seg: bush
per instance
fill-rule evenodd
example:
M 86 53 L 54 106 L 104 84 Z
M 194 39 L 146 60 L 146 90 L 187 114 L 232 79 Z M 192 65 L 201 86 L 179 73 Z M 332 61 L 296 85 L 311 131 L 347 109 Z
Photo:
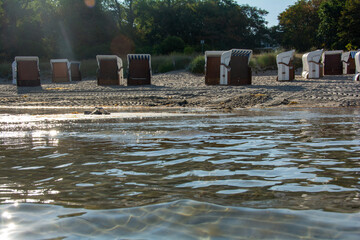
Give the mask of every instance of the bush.
M 266 54 L 262 54 L 256 57 L 256 63 L 259 68 L 263 70 L 272 69 L 276 69 L 277 67 L 276 57 L 276 53 L 264 53 Z
M 186 55 L 190 55 L 194 54 L 195 50 L 194 48 L 190 46 L 186 46 L 184 49 L 184 54 Z
M 161 50 L 163 54 L 168 54 L 173 52 L 177 52 L 182 53 L 184 50 L 185 43 L 184 42 L 180 37 L 172 36 L 168 36 L 166 39 L 165 38 L 161 44 Z
M 191 62 L 189 66 L 189 71 L 193 73 L 204 74 L 205 58 L 203 55 L 200 55 L 191 61 Z
M 10 63 L 5 62 L 0 64 L 0 77 L 3 78 L 11 79 L 12 77 L 12 68 L 11 63 Z

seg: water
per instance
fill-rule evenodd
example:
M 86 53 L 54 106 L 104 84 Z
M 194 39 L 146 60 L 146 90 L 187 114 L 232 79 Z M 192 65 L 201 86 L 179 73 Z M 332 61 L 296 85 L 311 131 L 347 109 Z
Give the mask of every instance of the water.
M 30 110 L 23 109 L 0 111 L 0 239 L 201 239 L 358 239 L 360 235 L 360 109 L 245 110 L 229 114 L 179 112 L 167 113 L 126 112 L 113 113 L 109 116 L 86 116 L 81 114 L 56 112 L 48 110 Z

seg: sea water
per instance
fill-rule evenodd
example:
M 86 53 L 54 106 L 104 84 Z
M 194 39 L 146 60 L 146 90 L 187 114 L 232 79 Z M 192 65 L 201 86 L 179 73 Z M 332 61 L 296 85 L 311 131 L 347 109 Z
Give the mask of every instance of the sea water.
M 360 109 L 254 109 L 225 113 L 185 111 L 161 112 L 114 112 L 110 115 L 92 116 L 69 110 L 49 110 L 5 109 L 0 112 L 0 239 L 269 239 L 359 239 L 360 232 Z

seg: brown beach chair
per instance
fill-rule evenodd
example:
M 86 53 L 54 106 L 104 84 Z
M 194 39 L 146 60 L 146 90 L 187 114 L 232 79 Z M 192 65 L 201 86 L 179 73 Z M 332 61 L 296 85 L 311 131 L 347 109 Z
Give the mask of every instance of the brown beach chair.
M 115 55 L 98 55 L 97 57 L 96 55 L 98 66 L 97 79 L 98 85 L 120 85 L 122 81 L 123 75 L 123 68 L 122 61 L 120 58 Z
M 71 80 L 72 81 L 81 81 L 82 79 L 81 73 L 80 69 L 81 63 L 76 61 L 71 61 L 70 64 Z
M 232 49 L 232 50 L 224 52 L 221 57 L 220 78 L 220 84 L 227 85 L 251 85 L 252 76 L 252 72 L 249 66 L 250 59 L 252 55 L 252 50 L 244 49 Z
M 128 70 L 127 85 L 151 85 L 151 56 L 148 54 L 129 54 L 127 55 L 128 65 Z
M 325 51 L 322 56 L 323 70 L 323 74 L 326 75 L 341 75 L 343 74 L 342 59 L 342 55 L 343 51 Z
M 41 84 L 40 80 L 39 59 L 38 57 L 15 57 L 16 67 L 16 80 L 17 86 L 40 86 Z
M 51 59 L 50 61 L 52 72 L 52 82 L 57 83 L 66 82 L 70 82 L 70 64 L 68 60 L 66 59 Z
M 205 54 L 205 84 L 208 85 L 219 85 L 220 83 L 220 73 L 221 55 L 226 51 L 206 51 Z

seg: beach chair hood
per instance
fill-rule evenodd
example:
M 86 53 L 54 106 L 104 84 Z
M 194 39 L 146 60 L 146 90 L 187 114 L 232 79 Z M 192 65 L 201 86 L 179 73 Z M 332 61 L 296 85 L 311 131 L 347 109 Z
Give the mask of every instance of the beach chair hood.
M 128 54 L 127 56 L 128 64 L 129 62 L 128 66 L 128 70 L 129 68 L 130 62 L 133 60 L 148 60 L 149 64 L 150 71 L 150 75 L 152 74 L 151 65 L 151 55 L 149 54 Z
M 293 61 L 295 50 L 291 50 L 291 51 L 284 52 L 277 55 L 277 64 L 283 63 L 288 64 L 289 64 L 292 59 Z
M 286 81 L 293 80 L 295 76 L 294 67 L 292 64 L 294 57 L 295 50 L 291 50 L 291 51 L 284 52 L 277 55 L 277 58 L 278 76 L 277 80 L 280 81 Z M 291 67 L 290 65 L 291 63 Z
M 116 60 L 117 62 L 118 68 L 121 69 L 123 65 L 122 60 L 122 59 L 115 55 L 98 55 L 96 56 L 98 67 L 100 67 L 100 61 L 103 60 Z
M 323 51 L 322 48 L 321 50 L 311 51 L 313 52 L 305 53 L 302 57 L 303 69 L 302 76 L 305 78 L 319 78 L 320 76 L 320 62 Z
M 221 58 L 220 78 L 220 84 L 223 85 L 228 85 L 228 77 L 229 73 L 231 70 L 229 65 L 232 57 L 247 57 L 247 62 L 249 65 L 252 54 L 252 50 L 246 49 L 233 49 L 231 50 L 223 52 Z

